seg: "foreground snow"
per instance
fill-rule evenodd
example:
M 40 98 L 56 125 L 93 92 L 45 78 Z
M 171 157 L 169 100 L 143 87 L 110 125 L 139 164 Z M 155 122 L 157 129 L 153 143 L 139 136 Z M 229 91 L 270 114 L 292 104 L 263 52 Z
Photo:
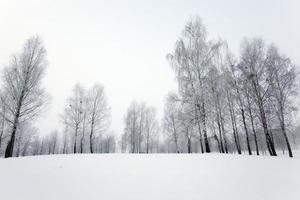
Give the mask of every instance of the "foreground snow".
M 300 159 L 247 156 L 211 154 L 194 154 L 168 155 L 164 154 L 156 155 L 105 154 L 107 155 L 64 155 L 42 156 L 6 159 L 0 159 L 0 193 L 1 199 L 18 200 L 58 200 L 62 199 L 83 200 L 101 199 L 108 200 L 176 200 L 225 199 L 236 200 L 240 199 L 263 200 L 285 199 L 289 200 L 300 199 Z

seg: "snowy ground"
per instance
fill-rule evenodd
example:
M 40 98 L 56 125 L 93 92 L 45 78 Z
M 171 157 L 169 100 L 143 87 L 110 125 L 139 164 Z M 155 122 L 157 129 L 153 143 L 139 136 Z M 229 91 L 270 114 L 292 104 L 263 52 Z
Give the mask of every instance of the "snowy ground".
M 300 199 L 300 158 L 291 159 L 284 157 L 267 157 L 209 154 L 193 154 L 189 155 L 185 154 L 178 155 L 174 154 L 146 155 L 111 154 L 103 155 L 64 155 L 42 156 L 6 159 L 0 159 L 0 198 L 4 200 L 58 200 L 62 199 L 83 200 L 101 199 L 106 200 L 207 200 L 215 199 L 248 200 L 296 200 Z

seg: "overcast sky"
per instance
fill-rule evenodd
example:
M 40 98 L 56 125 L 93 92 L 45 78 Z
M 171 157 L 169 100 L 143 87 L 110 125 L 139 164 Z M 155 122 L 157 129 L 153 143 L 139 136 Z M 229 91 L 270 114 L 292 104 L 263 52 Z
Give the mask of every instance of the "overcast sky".
M 61 127 L 60 116 L 63 112 L 64 107 L 74 85 L 78 82 L 87 88 L 96 83 L 102 84 L 105 88 L 109 103 L 112 108 L 112 119 L 111 130 L 118 135 L 123 131 L 123 121 L 126 110 L 132 100 L 142 101 L 157 108 L 159 116 L 162 116 L 165 96 L 170 91 L 176 89 L 174 77 L 165 56 L 174 49 L 174 44 L 181 32 L 186 21 L 195 16 L 200 16 L 206 26 L 211 37 L 220 37 L 228 41 L 229 47 L 233 52 L 237 53 L 239 49 L 239 44 L 244 37 L 261 36 L 269 42 L 273 42 L 299 66 L 300 62 L 299 50 L 300 46 L 300 4 L 298 0 L 251 0 L 247 1 L 233 0 L 183 0 L 179 1 L 171 0 L 118 0 L 81 0 L 25 0 L 0 0 L 0 63 L 1 69 L 7 64 L 11 54 L 19 51 L 27 38 L 33 35 L 40 35 L 48 52 L 47 57 L 49 64 L 44 82 L 46 88 L 52 99 L 48 110 L 39 120 L 41 133 L 46 134 L 52 130 Z

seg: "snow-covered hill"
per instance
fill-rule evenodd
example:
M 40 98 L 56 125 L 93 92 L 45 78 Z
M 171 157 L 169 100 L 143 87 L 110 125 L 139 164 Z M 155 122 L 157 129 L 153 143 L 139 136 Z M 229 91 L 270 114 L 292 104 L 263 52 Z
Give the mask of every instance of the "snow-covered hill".
M 64 200 L 68 199 L 77 200 L 90 200 L 94 199 L 113 200 L 196 200 L 224 199 L 237 200 L 243 199 L 256 200 L 296 200 L 300 199 L 300 159 L 294 159 L 279 157 L 265 157 L 211 154 L 184 154 L 178 155 L 174 154 L 146 155 L 112 154 L 100 155 L 62 155 L 27 157 L 22 158 L 0 159 L 0 199 L 7 200 Z

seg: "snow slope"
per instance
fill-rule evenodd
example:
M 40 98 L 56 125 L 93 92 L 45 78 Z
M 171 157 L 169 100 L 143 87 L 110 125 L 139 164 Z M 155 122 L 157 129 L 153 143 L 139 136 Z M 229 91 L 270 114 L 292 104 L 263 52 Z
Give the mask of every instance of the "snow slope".
M 209 200 L 213 199 L 248 200 L 296 200 L 300 199 L 300 159 L 248 156 L 209 154 L 183 154 L 179 155 L 173 154 L 140 155 L 118 154 L 86 155 L 57 155 L 4 159 L 0 159 L 0 198 L 12 200 L 58 200 L 62 199 L 83 200 L 101 199 L 106 200 L 196 200 L 204 199 Z

